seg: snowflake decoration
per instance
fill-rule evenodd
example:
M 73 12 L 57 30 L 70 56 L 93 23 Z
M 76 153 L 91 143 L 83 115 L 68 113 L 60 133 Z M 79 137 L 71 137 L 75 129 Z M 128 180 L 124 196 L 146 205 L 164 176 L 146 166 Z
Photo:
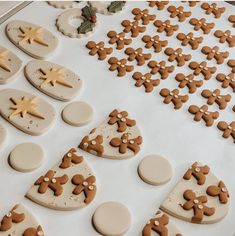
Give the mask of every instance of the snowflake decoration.
M 0 67 L 5 70 L 9 72 L 11 72 L 11 71 L 7 64 L 6 64 L 8 52 L 7 50 L 0 53 Z

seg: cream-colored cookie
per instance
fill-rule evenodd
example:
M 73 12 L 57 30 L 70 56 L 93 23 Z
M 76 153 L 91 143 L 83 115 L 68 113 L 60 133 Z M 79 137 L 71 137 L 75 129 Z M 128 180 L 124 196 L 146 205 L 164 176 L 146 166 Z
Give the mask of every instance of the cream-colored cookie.
M 182 235 L 179 230 L 172 222 L 172 221 L 168 215 L 158 210 L 153 218 L 150 219 L 144 227 L 142 231 L 142 236 L 156 236 L 158 235 L 163 236 L 161 235 L 168 236 L 182 236 Z
M 0 123 L 0 148 L 2 146 L 6 138 L 7 134 L 6 130 Z
M 101 125 L 94 129 L 86 136 L 82 140 L 79 146 L 83 150 L 95 155 L 112 159 L 117 159 L 121 160 L 135 156 L 140 150 L 142 142 L 141 132 L 136 124 L 136 121 L 131 119 L 126 111 L 123 111 L 115 109 L 109 115 Z
M 171 165 L 167 159 L 158 155 L 150 155 L 143 158 L 138 167 L 138 173 L 142 180 L 147 183 L 153 185 L 159 185 L 163 184 L 167 182 L 171 179 L 172 175 L 172 169 Z
M 52 33 L 45 29 L 40 26 L 27 22 L 19 20 L 14 20 L 7 24 L 6 29 L 6 33 L 10 41 L 14 44 L 20 49 L 29 55 L 37 59 L 43 59 L 47 58 L 52 55 L 53 51 L 54 52 L 58 45 L 58 40 Z
M 92 221 L 95 228 L 99 233 L 105 236 L 120 236 L 125 234 L 129 229 L 131 225 L 131 215 L 127 207 L 122 204 L 118 202 L 108 202 L 101 204 L 95 211 L 93 215 Z
M 87 206 L 94 198 L 96 194 L 96 179 L 90 168 L 82 156 L 78 155 L 75 148 L 71 148 L 63 157 L 62 161 L 42 175 L 38 179 L 27 193 L 26 197 L 40 205 L 56 210 L 68 211 L 78 209 Z
M 225 217 L 229 209 L 229 204 L 230 200 L 228 191 L 224 183 L 217 178 L 210 170 L 208 166 L 195 162 L 186 172 L 183 177 L 178 183 L 175 187 L 162 203 L 160 209 L 171 215 L 186 221 L 194 223 L 209 224 L 214 223 L 219 221 Z
M 44 153 L 42 148 L 38 144 L 32 143 L 24 143 L 17 145 L 11 152 L 9 156 L 9 163 L 13 169 L 14 169 L 20 172 L 30 172 L 35 170 L 41 166 L 44 158 Z
M 64 67 L 51 62 L 39 60 L 33 60 L 26 65 L 25 70 L 25 75 L 29 82 L 35 87 L 44 93 L 58 100 L 64 101 L 68 101 L 74 98 L 78 94 L 80 90 L 82 85 L 82 81 L 80 79 L 75 73 L 68 69 Z
M 5 84 L 13 80 L 21 68 L 22 62 L 14 53 L 5 48 L 1 46 L 0 47 L 0 84 Z
M 48 1 L 48 4 L 56 8 L 63 9 L 73 8 L 78 6 L 79 4 L 79 2 L 77 1 Z
M 93 117 L 93 109 L 88 103 L 79 101 L 75 101 L 65 106 L 65 107 L 62 112 L 62 119 L 67 123 L 73 126 L 82 126 L 87 124 L 90 123 Z
M 35 218 L 23 205 L 19 204 L 18 204 L 2 218 L 0 228 L 0 236 L 42 236 L 44 235 L 42 227 L 40 226 Z
M 12 89 L 5 89 L 0 91 L 0 113 L 6 120 L 17 128 L 26 133 L 33 135 L 40 135 L 46 132 L 53 125 L 55 118 L 55 111 L 53 107 L 46 101 L 40 98 L 26 92 L 20 90 Z

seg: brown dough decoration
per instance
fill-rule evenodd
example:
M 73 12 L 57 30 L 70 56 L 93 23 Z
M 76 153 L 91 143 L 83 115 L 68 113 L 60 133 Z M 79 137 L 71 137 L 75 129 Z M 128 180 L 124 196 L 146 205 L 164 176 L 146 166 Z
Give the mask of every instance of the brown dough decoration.
M 97 135 L 96 138 L 95 138 L 91 140 L 90 141 L 88 136 L 86 136 L 84 137 L 79 145 L 79 149 L 80 147 L 81 149 L 90 153 L 91 153 L 95 152 L 97 155 L 101 157 L 102 156 L 104 152 L 104 148 L 102 144 L 103 144 L 103 137 L 101 135 Z
M 228 202 L 229 194 L 227 189 L 223 181 L 220 181 L 218 184 L 218 186 L 214 186 L 214 185 L 208 187 L 206 192 L 207 192 L 208 195 L 214 197 L 218 197 L 220 202 L 220 203 L 225 204 Z
M 135 138 L 130 139 L 128 133 L 124 133 L 121 137 L 121 138 L 116 137 L 116 138 L 111 139 L 110 144 L 110 145 L 114 147 L 118 147 L 121 154 L 125 154 L 127 152 L 127 148 L 128 149 L 134 152 L 134 154 L 136 154 L 138 153 L 140 149 L 140 145 L 142 144 L 142 138 L 143 137 L 139 136 Z
M 117 129 L 118 132 L 125 132 L 127 128 L 128 127 L 132 127 L 136 125 L 136 121 L 128 118 L 128 112 L 124 111 L 118 112 L 118 110 L 116 109 L 109 114 L 110 120 L 109 118 L 108 124 L 111 125 L 117 124 L 118 128 Z
M 175 51 L 173 48 L 166 48 L 165 51 L 164 51 L 167 56 L 169 56 L 168 61 L 172 62 L 173 60 L 177 61 L 177 66 L 181 67 L 182 66 L 186 63 L 184 62 L 191 60 L 191 55 L 189 54 L 182 54 L 183 50 L 181 48 L 177 48 Z
M 230 47 L 234 47 L 235 45 L 235 35 L 232 35 L 230 30 L 223 31 L 219 30 L 216 30 L 214 34 L 218 39 L 219 37 L 219 42 L 222 43 L 223 43 L 227 42 L 229 46 Z
M 142 20 L 142 24 L 145 25 L 149 24 L 151 20 L 152 21 L 155 20 L 156 16 L 154 15 L 149 14 L 149 10 L 147 9 L 142 10 L 138 8 L 134 8 L 132 11 L 132 14 L 135 15 L 134 20 Z
M 44 236 L 44 233 L 41 226 L 40 225 L 36 228 L 29 228 L 25 230 L 22 236 Z
M 134 21 L 132 22 L 128 20 L 125 20 L 121 22 L 122 26 L 124 26 L 124 30 L 122 30 L 126 33 L 132 32 L 131 33 L 131 37 L 136 37 L 141 33 L 145 32 L 146 28 L 145 26 L 139 26 L 139 21 Z
M 230 15 L 228 19 L 230 23 L 231 22 L 233 25 L 232 25 L 235 29 L 235 15 Z
M 233 90 L 234 93 L 235 91 L 235 77 L 234 73 L 229 73 L 231 74 L 226 75 L 222 73 L 218 73 L 220 74 L 217 74 L 216 79 L 217 81 L 221 82 L 221 86 L 224 88 L 228 88 L 230 86 Z
M 195 115 L 194 118 L 194 120 L 198 122 L 199 121 L 202 119 L 203 119 L 208 127 L 213 125 L 215 118 L 216 120 L 219 116 L 219 114 L 216 110 L 216 112 L 212 112 L 208 111 L 208 106 L 206 105 L 202 105 L 204 106 L 199 107 L 195 105 L 191 105 L 188 110 L 190 113 Z
M 207 66 L 207 62 L 204 61 L 200 63 L 193 61 L 194 62 L 190 62 L 189 67 L 190 69 L 194 70 L 194 75 L 199 75 L 201 73 L 204 77 L 205 80 L 209 80 L 211 78 L 212 74 L 214 74 L 216 71 L 216 67 L 209 67 Z
M 195 18 L 191 18 L 189 22 L 190 24 L 194 26 L 194 30 L 197 31 L 201 29 L 202 30 L 204 34 L 209 34 L 212 28 L 213 29 L 215 25 L 214 23 L 207 23 L 205 18 L 201 18 L 200 20 Z
M 117 76 L 121 77 L 126 75 L 126 72 L 129 72 L 133 71 L 134 67 L 131 65 L 127 65 L 127 61 L 126 59 L 122 59 L 118 60 L 116 57 L 111 57 L 108 61 L 108 62 L 111 66 L 109 68 L 110 71 L 113 71 L 117 70 L 118 72 Z
M 204 175 L 207 175 L 209 173 L 210 169 L 207 165 L 203 166 L 199 166 L 197 162 L 195 162 L 187 171 L 184 175 L 183 178 L 186 180 L 190 180 L 192 176 L 197 180 L 197 184 L 199 185 L 203 185 L 204 184 L 206 180 L 206 176 Z
M 220 18 L 221 16 L 225 11 L 225 7 L 217 7 L 217 4 L 215 3 L 210 4 L 208 3 L 203 3 L 201 6 L 202 9 L 204 9 L 206 14 L 208 15 L 212 14 L 216 17 L 214 18 Z
M 190 74 L 186 76 L 182 73 L 178 73 L 175 78 L 179 83 L 179 88 L 185 88 L 183 87 L 187 86 L 189 90 L 189 93 L 195 93 L 197 89 L 198 88 L 202 86 L 203 85 L 203 81 L 201 80 L 196 80 L 194 79 L 194 75 L 192 74 Z
M 219 109 L 224 109 L 226 108 L 228 101 L 229 103 L 231 99 L 231 95 L 229 94 L 225 95 L 221 95 L 219 89 L 214 89 L 216 90 L 212 91 L 205 89 L 207 90 L 203 90 L 201 94 L 203 97 L 207 99 L 207 104 L 210 105 L 214 105 L 212 104 L 217 103 L 219 107 Z
M 19 214 L 21 213 L 17 213 L 14 211 L 18 208 L 17 207 L 16 205 L 9 213 L 5 215 L 1 221 L 0 231 L 5 232 L 12 228 L 12 223 L 20 223 L 25 220 L 25 214 L 23 213 Z
M 149 73 L 143 74 L 140 72 L 135 72 L 132 77 L 136 80 L 135 86 L 138 87 L 144 86 L 145 88 L 145 92 L 147 92 L 148 93 L 153 91 L 154 87 L 159 85 L 160 84 L 160 80 L 158 79 L 154 79 L 150 78 L 153 76 Z
M 228 138 L 231 136 L 234 140 L 234 144 L 235 142 L 235 121 L 234 121 L 229 124 L 224 121 L 220 121 L 217 125 L 217 126 L 219 130 L 223 131 L 223 137 L 227 139 Z
M 224 59 L 225 59 L 229 56 L 229 52 L 225 51 L 226 52 L 219 52 L 219 47 L 217 46 L 213 46 L 215 47 L 211 48 L 208 46 L 204 46 L 201 50 L 206 56 L 207 54 L 207 59 L 210 60 L 214 58 L 216 60 L 217 64 L 222 64 L 224 63 Z
M 130 61 L 136 60 L 137 61 L 137 65 L 140 66 L 144 65 L 145 63 L 145 61 L 149 60 L 151 57 L 152 56 L 151 53 L 146 53 L 148 54 L 143 53 L 143 49 L 141 48 L 134 49 L 130 47 L 125 50 L 125 53 L 129 56 L 128 59 Z
M 170 1 L 147 1 L 149 2 L 149 6 L 151 7 L 155 7 L 156 6 L 158 10 L 163 10 L 165 7 L 169 2 Z
M 177 17 L 179 21 L 180 22 L 186 21 L 185 20 L 186 18 L 191 16 L 191 12 L 189 11 L 184 11 L 184 7 L 182 6 L 176 7 L 174 6 L 170 6 L 167 8 L 168 12 L 172 13 L 170 15 L 171 18 L 173 18 Z
M 191 219 L 192 224 L 193 223 L 197 223 L 199 224 L 203 220 L 203 216 L 212 216 L 215 212 L 215 208 L 206 206 L 205 204 L 207 203 L 207 196 L 204 195 L 198 196 L 191 190 L 186 190 L 183 195 L 184 199 L 188 202 L 185 202 L 182 206 L 183 209 L 188 211 L 193 209 L 194 215 Z
M 157 35 L 156 35 L 152 37 L 148 35 L 146 35 L 142 37 L 142 41 L 145 42 L 145 46 L 146 48 L 150 48 L 153 47 L 155 52 L 159 52 L 163 50 L 161 49 L 166 46 L 167 46 L 168 42 L 167 40 L 160 40 L 160 37 Z
M 166 226 L 169 222 L 169 217 L 165 214 L 161 215 L 161 211 L 157 212 L 156 216 L 149 221 L 145 226 L 142 232 L 142 236 L 151 236 L 152 234 L 151 230 L 152 231 L 156 232 L 158 235 L 163 236 L 167 236 L 168 234 L 168 230 Z
M 235 60 L 231 59 L 230 59 L 227 64 L 228 64 L 228 66 L 232 68 L 232 73 L 235 73 Z
M 188 95 L 179 95 L 179 90 L 177 89 L 175 89 L 171 91 L 168 89 L 165 88 L 160 91 L 160 95 L 165 98 L 163 102 L 166 104 L 169 104 L 171 101 L 174 105 L 174 109 L 180 109 L 182 107 L 183 103 L 187 102 L 188 100 Z
M 182 41 L 181 45 L 184 46 L 190 45 L 193 50 L 197 49 L 199 47 L 200 43 L 204 42 L 203 41 L 203 37 L 194 37 L 193 33 L 191 32 L 187 34 L 187 35 L 183 33 L 179 33 L 177 36 L 177 39 L 181 41 Z
M 131 44 L 132 40 L 133 39 L 129 39 L 125 38 L 125 34 L 124 32 L 118 33 L 117 33 L 114 31 L 109 31 L 107 35 L 110 38 L 109 43 L 110 44 L 116 44 L 116 49 L 121 50 L 119 49 L 123 49 L 125 45 L 127 45 Z
M 163 21 L 159 20 L 156 20 L 154 23 L 154 25 L 158 28 L 157 31 L 157 32 L 162 33 L 164 31 L 165 31 L 167 36 L 172 36 L 174 32 L 178 30 L 179 26 L 177 25 L 171 25 L 171 24 L 170 20 Z
M 108 55 L 112 53 L 113 51 L 114 50 L 110 47 L 111 48 L 106 48 L 104 47 L 104 43 L 105 42 L 101 41 L 98 43 L 97 43 L 93 41 L 89 41 L 86 45 L 87 48 L 91 50 L 90 51 L 89 53 L 92 57 L 93 56 L 97 54 L 98 55 L 98 59 L 100 60 L 104 60 L 107 56 Z
M 174 66 L 166 66 L 166 62 L 164 61 L 159 62 L 159 63 L 153 60 L 148 63 L 148 67 L 151 68 L 151 74 L 154 74 L 159 73 L 161 75 L 161 79 L 166 79 L 169 75 L 171 73 L 174 71 Z
M 62 185 L 66 184 L 68 181 L 68 177 L 65 173 L 63 176 L 59 177 L 54 177 L 56 173 L 55 171 L 51 170 L 49 170 L 46 174 L 45 176 L 42 176 L 36 181 L 34 185 L 39 185 L 38 192 L 38 193 L 42 194 L 46 193 L 46 192 L 48 189 L 49 188 L 53 191 L 55 196 L 59 196 L 63 193 L 63 189 Z
M 83 157 L 81 156 L 77 156 L 76 154 L 76 150 L 77 149 L 73 148 L 69 150 L 64 156 L 62 160 L 62 162 L 59 167 L 62 169 L 66 169 L 72 166 L 72 164 L 78 164 L 82 162 L 83 161 Z
M 76 186 L 73 192 L 73 194 L 78 195 L 82 193 L 83 192 L 85 196 L 84 203 L 89 204 L 94 198 L 96 194 L 97 189 L 95 184 L 96 180 L 95 176 L 90 176 L 85 179 L 82 175 L 76 174 L 72 179 L 72 183 Z

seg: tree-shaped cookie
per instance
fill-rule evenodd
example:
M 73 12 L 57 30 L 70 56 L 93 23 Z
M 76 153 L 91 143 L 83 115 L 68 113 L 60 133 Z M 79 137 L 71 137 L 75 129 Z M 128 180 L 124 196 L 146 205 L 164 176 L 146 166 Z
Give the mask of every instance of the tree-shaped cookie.
M 177 25 L 172 25 L 170 20 L 160 21 L 162 20 L 156 20 L 154 23 L 154 24 L 157 28 L 157 32 L 162 33 L 164 31 L 165 31 L 167 36 L 171 36 L 175 33 L 174 32 L 178 30 L 179 26 Z
M 172 5 L 173 6 L 170 6 L 167 8 L 168 12 L 172 13 L 170 15 L 171 18 L 173 18 L 177 17 L 180 23 L 181 22 L 182 22 L 186 20 L 186 18 L 191 16 L 191 12 L 189 11 L 184 11 L 184 7 L 182 6 L 176 7 Z
M 123 32 L 127 33 L 131 32 L 131 37 L 136 37 L 141 33 L 145 32 L 146 28 L 145 26 L 141 26 L 140 27 L 139 22 L 140 21 L 136 20 L 132 22 L 128 20 L 125 20 L 121 22 L 122 26 L 124 26 Z
M 187 34 L 181 33 L 177 34 L 177 40 L 178 38 L 181 42 L 182 41 L 181 45 L 184 46 L 190 45 L 193 50 L 197 49 L 199 46 L 201 42 L 202 44 L 203 38 L 204 37 L 195 37 L 193 33 L 191 32 Z
M 163 50 L 161 49 L 166 46 L 167 46 L 168 42 L 167 40 L 160 40 L 160 37 L 157 35 L 156 35 L 152 37 L 148 35 L 144 35 L 142 38 L 142 40 L 145 44 L 146 49 L 147 48 L 151 48 L 153 47 L 155 52 L 159 52 Z
M 151 14 L 149 14 L 149 10 L 147 9 L 142 10 L 138 8 L 134 8 L 132 11 L 132 13 L 134 16 L 134 20 L 142 20 L 142 24 L 145 25 L 149 24 L 151 20 L 152 22 L 156 17 L 155 15 Z
M 227 139 L 228 138 L 231 136 L 233 139 L 235 143 L 235 121 L 233 121 L 230 123 L 228 123 L 224 121 L 220 121 L 217 125 L 218 129 L 222 131 L 223 133 L 223 135 L 222 136 Z
M 112 53 L 113 51 L 113 49 L 111 48 L 107 48 L 103 47 L 105 46 L 103 41 L 101 41 L 98 43 L 97 43 L 93 41 L 89 41 L 86 45 L 87 48 L 91 50 L 90 51 L 89 53 L 92 57 L 93 56 L 97 54 L 98 55 L 98 59 L 100 60 L 104 60 L 107 56 L 108 55 Z
M 199 63 L 195 61 L 191 62 L 190 61 L 189 68 L 193 70 L 194 70 L 194 75 L 198 75 L 201 74 L 203 75 L 205 80 L 209 80 L 216 71 L 216 67 L 209 67 L 207 66 L 207 62 L 203 61 L 204 62 Z
M 125 34 L 124 32 L 118 33 L 117 33 L 114 31 L 109 31 L 107 35 L 110 38 L 109 43 L 112 44 L 116 44 L 116 49 L 119 50 L 123 49 L 125 46 L 126 45 L 127 45 L 131 44 L 132 40 L 133 39 L 125 38 Z
M 157 73 L 159 73 L 161 75 L 161 79 L 163 79 L 163 80 L 167 78 L 168 78 L 169 74 L 173 72 L 174 71 L 174 67 L 173 65 L 171 66 L 167 66 L 165 61 L 163 61 L 159 62 L 159 63 L 153 60 L 148 63 L 148 67 L 151 68 L 151 74 L 153 74 L 153 75 Z
M 204 46 L 201 50 L 206 56 L 207 54 L 207 59 L 210 60 L 212 60 L 214 58 L 216 60 L 217 64 L 222 64 L 224 63 L 224 59 L 225 59 L 229 56 L 229 52 L 225 51 L 226 52 L 221 52 L 219 51 L 219 47 L 217 46 L 212 47 L 212 48 L 208 46 Z
M 208 23 L 205 18 L 198 19 L 194 18 L 191 18 L 189 22 L 190 24 L 194 26 L 194 30 L 197 31 L 201 29 L 202 30 L 204 34 L 209 34 L 212 29 L 214 28 L 215 24 L 213 23 Z
M 220 30 L 216 30 L 214 34 L 215 36 L 215 37 L 219 38 L 219 42 L 222 43 L 228 42 L 227 43 L 229 47 L 234 47 L 235 45 L 235 35 L 232 35 L 231 31 L 229 30 L 224 31 Z
M 234 93 L 235 91 L 235 77 L 234 73 L 229 73 L 231 74 L 226 75 L 222 73 L 218 73 L 220 74 L 217 74 L 216 79 L 217 81 L 221 82 L 221 86 L 222 88 L 226 88 L 231 87 Z
M 210 4 L 205 2 L 205 4 L 204 2 L 201 6 L 202 9 L 204 9 L 206 14 L 208 15 L 213 14 L 215 18 L 220 18 L 221 16 L 225 11 L 225 7 L 218 7 L 216 3 L 214 3 Z
M 143 53 L 143 49 L 141 48 L 134 49 L 134 48 L 129 47 L 125 50 L 125 54 L 129 55 L 128 56 L 128 60 L 131 61 L 135 60 L 137 61 L 137 65 L 140 66 L 144 65 L 145 61 L 149 60 L 151 57 L 152 56 L 151 53 Z

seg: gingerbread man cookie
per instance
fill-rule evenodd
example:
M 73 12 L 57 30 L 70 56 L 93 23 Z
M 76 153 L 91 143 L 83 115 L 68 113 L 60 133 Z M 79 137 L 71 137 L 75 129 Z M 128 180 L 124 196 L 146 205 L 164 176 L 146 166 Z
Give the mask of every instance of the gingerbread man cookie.
M 179 90 L 177 89 L 175 89 L 171 91 L 168 89 L 165 88 L 161 90 L 160 93 L 161 96 L 164 97 L 164 101 L 162 101 L 166 104 L 169 104 L 171 101 L 174 105 L 174 109 L 180 109 L 182 107 L 183 103 L 187 102 L 189 97 L 187 96 L 189 95 L 179 95 Z
M 222 43 L 223 43 L 227 42 L 229 46 L 230 47 L 234 47 L 235 45 L 235 35 L 232 35 L 230 30 L 223 31 L 219 30 L 216 30 L 214 34 L 218 39 L 219 37 L 219 42 Z
M 149 2 L 149 6 L 151 7 L 155 7 L 156 6 L 158 10 L 163 10 L 165 7 L 169 2 L 170 1 L 147 1 Z
M 219 116 L 219 114 L 216 110 L 216 112 L 212 112 L 208 111 L 208 106 L 206 105 L 202 105 L 204 106 L 199 107 L 195 105 L 191 105 L 188 110 L 191 114 L 195 115 L 194 118 L 194 120 L 198 122 L 199 121 L 202 119 L 203 119 L 208 127 L 213 125 L 215 118 L 216 120 Z
M 233 139 L 235 144 L 235 121 L 233 121 L 230 123 L 228 123 L 224 121 L 220 121 L 217 125 L 218 129 L 222 131 L 223 133 L 223 137 L 227 139 L 228 138 L 231 136 Z
M 189 7 L 195 7 L 196 6 L 198 2 L 201 2 L 199 1 L 193 0 L 195 1 L 182 1 L 180 2 L 188 3 Z
M 171 20 L 160 21 L 162 20 L 156 20 L 154 23 L 154 25 L 158 28 L 157 31 L 157 32 L 162 33 L 164 31 L 165 31 L 167 36 L 171 36 L 175 33 L 174 32 L 178 30 L 179 26 L 177 25 L 172 25 L 170 21 Z
M 225 11 L 225 7 L 217 7 L 217 4 L 215 3 L 210 4 L 208 3 L 203 3 L 201 6 L 202 9 L 204 9 L 206 14 L 208 15 L 212 14 L 216 17 L 214 18 L 220 18 L 221 16 Z
M 117 75 L 120 77 L 125 76 L 126 74 L 126 72 L 130 72 L 133 71 L 134 67 L 131 65 L 127 65 L 127 60 L 125 59 L 118 60 L 116 57 L 111 57 L 108 61 L 108 62 L 110 65 L 109 69 L 110 71 L 114 71 L 116 70 L 118 71 Z
M 189 11 L 184 11 L 184 8 L 181 6 L 177 7 L 173 6 L 170 6 L 167 8 L 168 12 L 172 13 L 170 15 L 171 18 L 173 18 L 177 17 L 180 23 L 181 22 L 182 22 L 186 20 L 186 18 L 191 16 L 191 12 Z
M 203 81 L 201 80 L 195 80 L 194 75 L 192 74 L 190 74 L 186 76 L 182 73 L 178 73 L 175 78 L 179 83 L 179 88 L 184 88 L 186 86 L 188 87 L 189 93 L 195 93 L 197 89 L 198 88 L 202 86 L 203 85 Z
M 177 36 L 177 39 L 181 41 L 182 41 L 181 45 L 184 46 L 190 45 L 193 50 L 197 49 L 199 46 L 203 41 L 203 37 L 194 37 L 193 33 L 191 32 L 187 34 L 187 35 L 183 33 L 179 33 Z
M 118 33 L 117 33 L 114 31 L 108 31 L 110 32 L 106 35 L 110 38 L 109 43 L 112 44 L 116 44 L 116 49 L 120 50 L 124 48 L 126 46 L 124 45 L 128 45 L 131 44 L 132 40 L 133 39 L 125 38 L 125 34 L 124 32 Z
M 218 197 L 221 204 L 227 204 L 228 200 L 230 196 L 226 187 L 226 186 L 223 181 L 219 181 L 218 185 L 216 186 L 217 185 L 212 185 L 208 187 L 206 192 L 207 192 L 208 195 L 212 197 Z
M 206 56 L 207 54 L 207 59 L 210 60 L 214 58 L 216 60 L 217 64 L 222 64 L 224 63 L 224 59 L 228 58 L 229 54 L 229 52 L 225 51 L 226 52 L 221 52 L 219 51 L 219 47 L 217 46 L 213 46 L 215 47 L 211 48 L 208 46 L 204 46 L 201 50 Z
M 132 77 L 133 77 L 134 80 L 136 80 L 135 86 L 138 87 L 144 86 L 145 88 L 145 92 L 147 92 L 148 93 L 153 91 L 154 87 L 159 85 L 160 84 L 160 80 L 158 79 L 154 79 L 150 78 L 153 76 L 149 73 L 143 74 L 140 72 L 135 72 Z
M 235 74 L 233 73 L 229 73 L 231 74 L 226 75 L 222 73 L 218 73 L 220 74 L 217 74 L 216 79 L 217 81 L 221 82 L 222 89 L 223 88 L 228 88 L 230 86 L 233 90 L 234 93 L 235 91 Z
M 132 22 L 128 20 L 125 20 L 121 22 L 122 26 L 124 26 L 123 32 L 127 33 L 131 32 L 131 37 L 136 37 L 141 33 L 145 32 L 146 28 L 145 26 L 139 26 L 139 21 L 137 20 Z
M 151 74 L 154 74 L 159 73 L 161 75 L 161 79 L 163 79 L 163 80 L 167 78 L 168 78 L 169 74 L 173 72 L 174 70 L 174 66 L 166 66 L 166 62 L 164 61 L 159 62 L 159 63 L 153 60 L 148 63 L 148 67 L 151 68 Z
M 132 13 L 135 17 L 134 16 L 134 20 L 142 20 L 142 24 L 145 25 L 149 24 L 151 20 L 152 21 L 155 20 L 156 16 L 154 15 L 149 14 L 149 10 L 147 9 L 142 10 L 138 8 L 134 8 L 132 11 Z
M 230 72 L 235 73 L 235 60 L 231 59 L 230 59 L 227 64 L 228 64 L 228 66 L 232 68 L 232 71 Z
M 201 94 L 203 97 L 207 99 L 207 103 L 208 105 L 212 105 L 216 102 L 219 107 L 219 109 L 225 109 L 227 107 L 227 103 L 230 102 L 231 98 L 231 96 L 230 94 L 222 95 L 220 94 L 220 90 L 218 89 L 214 89 L 216 90 L 212 91 L 205 89 L 207 90 L 203 90 Z
M 232 25 L 235 29 L 235 15 L 230 15 L 228 19 L 230 23 L 231 22 L 233 25 Z
M 209 34 L 212 28 L 213 29 L 215 25 L 214 23 L 207 23 L 205 18 L 197 19 L 195 18 L 191 18 L 189 22 L 190 24 L 194 26 L 194 30 L 197 31 L 201 29 L 202 30 L 204 34 Z
M 190 62 L 189 67 L 190 69 L 194 70 L 194 75 L 199 75 L 201 73 L 204 77 L 205 80 L 209 80 L 211 78 L 212 74 L 214 74 L 216 71 L 216 67 L 209 67 L 207 66 L 207 62 L 204 62 L 204 61 L 200 63 L 193 61 L 194 62 Z
M 155 52 L 159 52 L 163 50 L 161 49 L 166 46 L 167 46 L 168 42 L 167 40 L 160 40 L 160 37 L 157 35 L 156 35 L 152 37 L 148 35 L 144 35 L 142 38 L 142 41 L 145 42 L 145 47 L 147 48 L 151 48 L 153 47 Z
M 149 60 L 151 57 L 152 56 L 151 53 L 143 53 L 143 49 L 141 48 L 134 49 L 130 47 L 125 50 L 125 53 L 129 56 L 128 59 L 130 61 L 136 60 L 137 61 L 137 65 L 140 66 L 144 65 L 145 63 L 145 61 Z
M 165 51 L 164 51 L 167 56 L 169 56 L 168 61 L 172 62 L 173 60 L 177 61 L 177 66 L 181 67 L 181 66 L 185 65 L 185 62 L 191 60 L 191 55 L 189 54 L 185 54 L 181 53 L 184 51 L 180 48 L 178 48 L 175 50 L 172 48 L 166 48 Z
M 93 56 L 97 54 L 98 55 L 98 59 L 101 60 L 102 60 L 106 59 L 107 55 L 111 54 L 113 51 L 114 50 L 110 47 L 111 48 L 106 48 L 104 47 L 104 43 L 105 42 L 101 41 L 98 43 L 97 43 L 93 41 L 89 41 L 86 45 L 87 48 L 91 50 L 90 51 L 89 53 L 92 57 Z

